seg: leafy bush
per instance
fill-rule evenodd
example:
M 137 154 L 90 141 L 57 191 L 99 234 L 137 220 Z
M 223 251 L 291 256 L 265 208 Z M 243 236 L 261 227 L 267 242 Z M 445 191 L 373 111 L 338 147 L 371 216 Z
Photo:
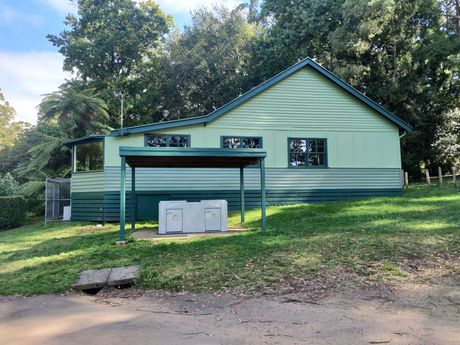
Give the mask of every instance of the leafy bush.
M 0 176 L 0 196 L 9 196 L 18 194 L 18 191 L 19 185 L 12 175 L 9 173 L 7 173 L 3 176 L 4 177 Z
M 25 218 L 26 206 L 26 200 L 21 196 L 0 196 L 0 229 L 12 228 L 17 226 L 21 224 Z

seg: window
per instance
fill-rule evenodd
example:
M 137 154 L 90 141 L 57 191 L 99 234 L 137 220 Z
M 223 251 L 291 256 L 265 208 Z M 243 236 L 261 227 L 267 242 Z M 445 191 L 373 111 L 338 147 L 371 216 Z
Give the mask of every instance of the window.
M 228 136 L 224 136 L 226 137 L 222 137 L 222 148 L 262 148 L 262 138 L 260 137 L 246 137 Z
M 296 138 L 288 138 L 289 160 L 289 167 L 326 167 L 327 165 L 326 139 L 322 139 Z
M 145 146 L 152 147 L 190 147 L 190 135 L 145 135 Z
M 99 170 L 103 170 L 103 143 L 104 142 L 100 141 L 76 145 L 74 148 L 75 155 L 74 166 L 74 172 L 92 171 Z

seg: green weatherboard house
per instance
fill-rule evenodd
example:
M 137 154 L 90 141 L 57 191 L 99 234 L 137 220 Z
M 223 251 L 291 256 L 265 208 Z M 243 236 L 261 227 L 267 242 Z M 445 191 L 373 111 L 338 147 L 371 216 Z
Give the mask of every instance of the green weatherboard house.
M 268 205 L 316 202 L 348 198 L 395 195 L 401 193 L 401 170 L 400 137 L 413 130 L 410 126 L 311 60 L 307 58 L 211 113 L 205 116 L 138 126 L 114 130 L 108 135 L 97 135 L 69 141 L 66 145 L 73 149 L 73 172 L 71 180 L 72 220 L 107 221 L 120 221 L 120 147 L 138 148 L 153 147 L 152 151 L 165 148 L 224 148 L 233 152 L 243 149 L 261 149 L 265 151 L 266 201 Z M 130 208 L 132 197 L 130 191 L 131 169 L 126 169 L 126 215 L 129 220 L 134 212 L 137 220 L 157 219 L 158 214 L 158 202 L 162 200 L 180 200 L 197 201 L 205 199 L 227 199 L 230 209 L 240 209 L 240 168 L 189 168 L 164 167 L 135 169 L 135 210 Z M 259 207 L 261 201 L 260 176 L 257 162 L 244 170 L 245 208 Z

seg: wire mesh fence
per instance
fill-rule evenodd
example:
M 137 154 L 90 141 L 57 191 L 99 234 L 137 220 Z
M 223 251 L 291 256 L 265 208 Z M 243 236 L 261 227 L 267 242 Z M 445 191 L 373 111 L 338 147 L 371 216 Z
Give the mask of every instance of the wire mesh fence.
M 62 220 L 69 220 L 64 218 L 64 208 L 70 206 L 71 201 L 70 198 L 70 179 L 66 178 L 47 178 L 45 182 L 45 222 L 51 221 Z

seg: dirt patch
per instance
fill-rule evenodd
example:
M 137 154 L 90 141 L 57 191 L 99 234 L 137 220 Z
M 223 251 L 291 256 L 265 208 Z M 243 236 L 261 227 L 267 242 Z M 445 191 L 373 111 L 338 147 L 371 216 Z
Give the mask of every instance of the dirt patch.
M 407 283 L 389 290 L 373 289 L 349 290 L 347 294 L 336 294 L 323 298 L 313 298 L 311 294 L 299 292 L 259 297 L 251 297 L 224 293 L 208 294 L 173 293 L 132 289 L 118 290 L 106 287 L 96 296 L 89 296 L 73 294 L 56 296 L 16 297 L 0 298 L 0 339 L 3 344 L 97 344 L 101 343 L 118 344 L 145 344 L 147 338 L 149 344 L 190 344 L 194 345 L 227 344 L 433 344 L 458 344 L 458 332 L 460 325 L 460 293 L 458 286 L 411 284 Z

